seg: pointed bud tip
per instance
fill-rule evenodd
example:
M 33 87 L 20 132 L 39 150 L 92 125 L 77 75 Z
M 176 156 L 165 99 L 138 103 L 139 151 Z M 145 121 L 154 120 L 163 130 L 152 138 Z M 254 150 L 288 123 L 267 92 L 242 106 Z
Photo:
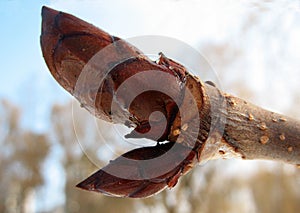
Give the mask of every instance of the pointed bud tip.
M 95 191 L 95 188 L 92 180 L 90 179 L 92 178 L 88 178 L 84 180 L 77 184 L 76 187 L 84 190 L 91 191 Z
M 83 181 L 79 183 L 75 186 L 78 188 L 85 189 L 83 190 L 88 190 L 88 187 L 87 189 L 86 185 L 83 184 Z
M 51 14 L 55 14 L 59 12 L 51 8 L 46 6 L 42 6 L 42 11 L 41 9 L 42 13 L 41 12 L 43 18 L 45 15 Z

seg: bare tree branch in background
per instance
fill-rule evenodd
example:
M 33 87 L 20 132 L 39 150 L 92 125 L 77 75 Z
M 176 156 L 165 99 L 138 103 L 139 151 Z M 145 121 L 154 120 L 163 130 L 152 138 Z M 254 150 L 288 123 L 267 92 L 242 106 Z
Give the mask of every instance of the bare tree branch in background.
M 167 187 L 175 186 L 179 177 L 185 174 L 198 163 L 212 159 L 236 157 L 244 159 L 267 159 L 300 165 L 300 122 L 292 118 L 265 110 L 248 102 L 221 91 L 211 82 L 204 83 L 197 77 L 189 73 L 185 67 L 161 54 L 157 62 L 151 60 L 140 51 L 123 40 L 113 36 L 71 15 L 43 7 L 41 44 L 44 57 L 50 71 L 58 83 L 69 92 L 89 111 L 98 118 L 115 123 L 119 123 L 136 128 L 126 137 L 140 138 L 144 137 L 158 142 L 157 146 L 135 149 L 119 157 L 78 185 L 83 189 L 100 192 L 113 196 L 146 197 L 158 192 Z M 131 100 L 126 98 L 142 88 L 152 88 L 151 85 L 160 85 L 165 92 L 149 90 Z M 141 167 L 140 162 L 162 157 L 157 164 L 145 164 Z M 116 93 L 130 78 L 133 82 L 123 88 L 125 92 Z M 166 119 L 153 115 L 153 112 L 160 112 Z M 167 140 L 169 143 L 159 143 Z M 120 176 L 114 175 L 117 171 Z
M 43 165 L 47 156 L 50 151 L 50 143 L 47 135 L 43 134 L 35 133 L 31 131 L 25 130 L 21 127 L 20 122 L 21 113 L 19 108 L 8 101 L 0 101 L 0 112 L 1 116 L 0 123 L 0 131 L 1 135 L 0 140 L 1 147 L 0 154 L 0 168 L 1 180 L 0 187 L 1 191 L 0 200 L 0 212 L 31 212 L 30 205 L 33 203 L 30 203 L 32 196 L 45 181 L 42 173 Z

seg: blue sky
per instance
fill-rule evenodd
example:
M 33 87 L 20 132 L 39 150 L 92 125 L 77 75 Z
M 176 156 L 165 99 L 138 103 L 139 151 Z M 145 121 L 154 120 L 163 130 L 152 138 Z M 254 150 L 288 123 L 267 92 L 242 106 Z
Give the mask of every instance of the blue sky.
M 1 64 L 0 72 L 2 77 L 0 80 L 0 98 L 8 99 L 14 103 L 21 106 L 23 110 L 22 122 L 24 127 L 28 128 L 32 128 L 38 131 L 47 131 L 47 125 L 46 120 L 49 113 L 49 106 L 55 102 L 65 102 L 71 98 L 54 80 L 48 71 L 41 53 L 39 39 L 41 26 L 41 18 L 40 13 L 42 5 L 48 5 L 56 9 L 68 12 L 76 15 L 112 33 L 126 38 L 134 36 L 152 34 L 157 34 L 176 37 L 194 45 L 199 38 L 199 33 L 191 33 L 194 24 L 199 22 L 189 22 L 193 15 L 183 18 L 173 15 L 183 9 L 188 10 L 191 14 L 196 13 L 195 9 L 189 4 L 184 4 L 174 1 L 176 6 L 168 7 L 169 1 L 161 1 L 159 5 L 157 1 L 152 3 L 144 0 L 138 1 L 133 0 L 125 1 L 118 0 L 112 1 L 95 1 L 91 0 L 87 1 L 71 1 L 3 0 L 0 3 L 0 25 L 2 30 L 0 38 L 0 43 L 2 51 L 0 52 Z M 213 27 L 206 25 L 208 29 L 201 33 L 201 37 L 215 34 L 217 27 Z M 180 26 L 186 26 L 186 31 L 180 30 Z M 211 5 L 208 11 L 214 9 Z M 178 29 L 174 26 L 179 24 Z M 212 19 L 216 15 L 211 15 Z
M 8 0 L 4 0 L 0 2 L 0 20 L 1 32 L 0 41 L 1 49 L 0 53 L 1 63 L 0 74 L 1 72 L 0 87 L 0 98 L 8 99 L 15 104 L 23 107 L 23 125 L 27 128 L 33 128 L 38 131 L 44 131 L 48 128 L 45 122 L 47 118 L 50 104 L 56 102 L 63 102 L 70 98 L 57 84 L 53 79 L 47 69 L 41 53 L 39 40 L 41 25 L 41 18 L 40 13 L 42 5 L 48 1 L 25 0 L 27 1 Z
M 48 70 L 41 54 L 39 39 L 41 27 L 41 6 L 49 1 L 28 0 L 24 1 L 10 0 L 2 0 L 0 3 L 0 23 L 1 29 L 0 41 L 1 49 L 0 54 L 1 62 L 0 75 L 1 73 L 0 84 L 0 99 L 6 99 L 21 107 L 22 111 L 22 123 L 24 128 L 33 130 L 39 132 L 49 131 L 48 126 L 48 121 L 50 113 L 51 105 L 55 103 L 64 103 L 72 98 L 62 89 L 58 85 L 54 80 Z M 41 209 L 50 208 L 57 204 L 61 204 L 64 202 L 63 191 L 63 181 L 59 181 L 64 173 L 59 162 L 60 159 L 56 149 L 52 150 L 50 157 L 45 166 L 45 174 L 47 183 L 47 187 L 43 189 L 42 194 L 36 207 Z
M 224 81 L 236 81 L 244 78 L 246 86 L 253 88 L 253 92 L 263 94 L 266 90 L 271 89 L 282 94 L 286 93 L 285 88 L 289 87 L 293 90 L 298 88 L 299 75 L 294 73 L 299 65 L 300 45 L 299 39 L 300 33 L 300 26 L 299 3 L 295 1 L 281 1 L 258 4 L 253 1 L 249 3 L 237 3 L 227 4 L 227 1 L 201 1 L 191 0 L 187 1 L 163 0 L 155 0 L 151 1 L 143 0 L 119 0 L 103 1 L 87 0 L 83 1 L 75 0 L 64 1 L 58 0 L 41 1 L 37 0 L 1 0 L 0 5 L 0 24 L 2 31 L 0 37 L 1 50 L 0 55 L 1 60 L 0 97 L 8 99 L 23 108 L 23 124 L 42 132 L 47 129 L 46 121 L 50 104 L 56 102 L 67 102 L 71 97 L 54 80 L 48 70 L 41 54 L 39 39 L 41 26 L 41 6 L 46 5 L 73 14 L 115 35 L 125 38 L 147 35 L 162 35 L 178 39 L 196 48 L 204 44 L 218 44 L 229 43 L 242 49 L 244 58 L 230 68 L 235 75 L 224 75 Z M 258 104 L 269 107 L 277 104 L 276 97 L 261 98 L 257 96 L 255 100 Z M 256 24 L 244 33 L 241 29 L 252 15 L 254 23 L 258 19 Z M 277 81 L 284 80 L 276 86 L 265 83 L 270 75 L 269 70 L 272 70 L 272 78 Z M 287 106 L 278 104 L 279 110 L 286 110 Z M 225 89 L 232 91 L 236 89 L 224 84 Z M 221 74 L 229 71 L 220 69 L 215 71 Z M 214 58 L 208 58 L 214 65 Z M 288 85 L 281 83 L 290 80 Z
M 235 16 L 242 11 L 234 9 L 239 5 L 231 7 L 226 7 L 227 12 L 223 16 L 222 25 L 218 26 L 210 23 L 220 23 L 219 14 L 220 10 L 223 10 L 224 2 L 217 7 L 212 4 L 203 2 L 194 4 L 187 4 L 182 1 L 178 1 L 162 0 L 164 1 L 128 0 L 101 1 L 89 0 L 81 1 L 75 0 L 65 1 L 53 0 L 49 1 L 31 0 L 2 0 L 0 3 L 0 24 L 2 31 L 0 37 L 0 43 L 2 51 L 0 52 L 1 64 L 0 72 L 2 77 L 0 80 L 0 98 L 8 99 L 15 104 L 21 106 L 23 110 L 22 119 L 23 126 L 27 128 L 32 128 L 38 131 L 47 131 L 47 125 L 46 121 L 49 114 L 49 106 L 55 102 L 67 102 L 71 97 L 57 84 L 49 73 L 41 53 L 39 39 L 41 26 L 41 6 L 47 5 L 56 9 L 70 13 L 96 25 L 111 33 L 125 38 L 143 35 L 161 35 L 173 37 L 182 40 L 191 45 L 196 45 L 201 38 L 217 40 L 222 38 L 226 33 L 219 32 L 226 32 L 230 22 L 233 22 Z M 208 22 L 202 17 L 209 14 L 211 20 Z M 198 25 L 202 25 L 203 30 L 199 31 L 195 31 Z M 207 8 L 202 8 L 204 3 Z M 218 34 L 223 36 L 216 37 Z M 175 14 L 184 14 L 179 16 Z
M 70 0 L 66 1 L 58 0 L 41 1 L 37 0 L 0 0 L 0 24 L 1 28 L 0 41 L 1 50 L 0 55 L 1 62 L 0 75 L 0 99 L 8 99 L 15 104 L 21 106 L 23 110 L 23 126 L 38 131 L 47 131 L 47 121 L 51 104 L 59 102 L 63 103 L 71 100 L 71 96 L 60 87 L 55 81 L 48 70 L 41 54 L 39 39 L 41 27 L 41 6 L 46 5 L 73 14 L 115 35 L 125 38 L 147 35 L 160 35 L 167 36 L 181 40 L 196 48 L 200 48 L 208 44 L 213 45 L 227 45 L 240 48 L 238 59 L 229 66 L 218 66 L 219 60 L 210 55 L 209 51 L 202 49 L 204 55 L 210 60 L 223 82 L 222 88 L 227 91 L 235 93 L 237 88 L 233 83 L 238 82 L 249 89 L 254 95 L 245 98 L 267 108 L 288 114 L 293 94 L 299 91 L 300 76 L 299 72 L 300 60 L 300 22 L 299 3 L 295 1 L 278 1 L 274 3 L 259 5 L 246 3 L 248 2 L 227 4 L 229 1 L 219 0 L 204 1 L 190 0 L 98 0 Z M 59 176 L 61 169 L 57 162 L 51 162 L 48 172 Z M 60 197 L 52 191 L 49 192 L 52 200 L 47 205 L 51 205 L 61 202 Z M 52 187 L 61 187 L 60 183 L 53 183 Z M 248 20 L 249 24 L 245 25 Z
M 173 6 L 168 5 L 170 1 L 157 1 L 133 0 L 125 1 L 121 0 L 107 1 L 78 1 L 74 0 L 70 1 L 50 1 L 28 0 L 0 0 L 0 24 L 2 31 L 0 35 L 0 43 L 1 47 L 0 56 L 1 60 L 0 99 L 7 99 L 22 108 L 22 122 L 24 127 L 32 129 L 36 131 L 48 131 L 48 121 L 51 105 L 58 102 L 62 103 L 70 100 L 71 96 L 60 87 L 54 80 L 47 68 L 42 56 L 41 52 L 39 39 L 41 27 L 41 6 L 47 5 L 56 9 L 73 14 L 98 26 L 113 34 L 126 38 L 136 36 L 154 34 L 174 37 L 182 40 L 192 45 L 196 45 L 199 39 L 212 37 L 220 30 L 218 26 L 211 25 L 203 19 L 192 21 L 193 17 L 200 11 L 204 11 L 199 4 L 195 7 L 190 4 L 185 4 L 181 1 L 173 1 Z M 64 174 L 61 166 L 59 162 L 59 150 L 54 148 L 45 166 L 45 175 L 47 178 L 47 187 L 42 190 L 42 196 L 40 196 L 36 207 L 41 209 L 54 207 L 52 206 L 64 203 L 63 190 L 64 181 L 59 181 Z M 211 13 L 211 19 L 217 21 L 217 14 L 216 10 L 213 6 L 209 6 L 205 11 L 206 14 Z M 193 33 L 194 29 L 202 23 L 205 27 L 204 32 Z M 175 15 L 184 12 L 181 10 L 185 10 L 185 16 L 181 16 Z M 226 16 L 229 22 L 232 17 Z M 185 26 L 185 30 L 181 29 Z
M 1 75 L 6 77 L 4 81 L 3 77 L 0 85 L 1 89 L 0 91 L 2 96 L 8 96 L 8 98 L 16 98 L 16 95 L 9 95 L 7 94 L 15 93 L 21 85 L 15 84 L 21 79 L 26 79 L 32 73 L 38 74 L 35 72 L 44 68 L 44 63 L 42 60 L 39 44 L 40 24 L 40 16 L 36 15 L 40 13 L 41 4 L 35 3 L 35 0 L 25 1 L 16 1 L 13 0 L 9 1 L 0 1 L 0 11 L 1 17 L 0 22 L 2 30 L 1 35 L 1 46 L 2 51 L 0 52 L 1 60 Z

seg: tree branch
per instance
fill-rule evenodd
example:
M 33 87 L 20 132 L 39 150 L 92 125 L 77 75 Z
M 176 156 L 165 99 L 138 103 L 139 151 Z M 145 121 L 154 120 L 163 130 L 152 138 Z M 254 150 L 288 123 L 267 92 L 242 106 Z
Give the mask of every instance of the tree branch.
M 42 24 L 41 45 L 44 57 L 50 71 L 58 83 L 75 97 L 87 110 L 100 119 L 115 123 L 121 123 L 129 127 L 135 128 L 127 137 L 148 138 L 158 142 L 167 141 L 169 143 L 145 148 L 135 149 L 119 157 L 78 185 L 81 188 L 116 196 L 141 197 L 149 196 L 165 188 L 174 186 L 180 176 L 185 174 L 197 163 L 216 158 L 240 157 L 244 159 L 266 159 L 286 162 L 300 165 L 300 122 L 291 118 L 268 111 L 221 91 L 210 82 L 204 83 L 197 77 L 189 73 L 185 67 L 161 54 L 156 62 L 143 55 L 141 51 L 119 38 L 113 36 L 71 15 L 43 7 L 42 16 Z M 152 160 L 162 156 L 161 160 L 141 165 L 141 161 Z
M 300 164 L 300 123 L 298 120 L 263 109 L 246 101 L 228 94 L 222 93 L 227 105 L 226 112 L 224 116 L 226 121 L 223 136 L 221 141 L 228 144 L 233 148 L 235 152 L 240 154 L 243 159 L 263 159 L 281 161 L 293 164 Z M 212 89 L 208 87 L 205 89 Z

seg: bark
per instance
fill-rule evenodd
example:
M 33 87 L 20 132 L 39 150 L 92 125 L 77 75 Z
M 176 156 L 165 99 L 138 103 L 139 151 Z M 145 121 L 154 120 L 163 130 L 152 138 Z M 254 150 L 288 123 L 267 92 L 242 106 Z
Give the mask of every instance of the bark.
M 224 117 L 226 122 L 221 142 L 229 144 L 234 150 L 237 153 L 244 159 L 263 159 L 280 161 L 293 164 L 300 164 L 300 122 L 292 118 L 266 110 L 261 108 L 246 101 L 228 94 L 222 93 L 227 105 Z M 220 155 L 224 154 L 221 150 Z M 220 114 L 225 112 L 219 112 Z
M 121 123 L 129 127 L 135 128 L 127 137 L 148 138 L 158 142 L 158 146 L 136 149 L 124 154 L 82 182 L 78 186 L 86 190 L 96 191 L 115 196 L 146 197 L 158 192 L 166 187 L 173 187 L 180 176 L 185 174 L 197 163 L 216 158 L 240 157 L 244 159 L 266 159 L 280 161 L 300 165 L 300 122 L 291 118 L 268 111 L 221 91 L 210 82 L 205 83 L 188 72 L 185 67 L 160 53 L 158 61 L 152 61 L 139 50 L 121 39 L 111 35 L 71 15 L 43 7 L 42 16 L 42 24 L 41 45 L 44 57 L 50 71 L 58 83 L 82 103 L 80 104 L 98 118 L 115 123 Z M 152 163 L 139 163 L 148 159 Z M 168 144 L 159 144 L 165 140 Z

